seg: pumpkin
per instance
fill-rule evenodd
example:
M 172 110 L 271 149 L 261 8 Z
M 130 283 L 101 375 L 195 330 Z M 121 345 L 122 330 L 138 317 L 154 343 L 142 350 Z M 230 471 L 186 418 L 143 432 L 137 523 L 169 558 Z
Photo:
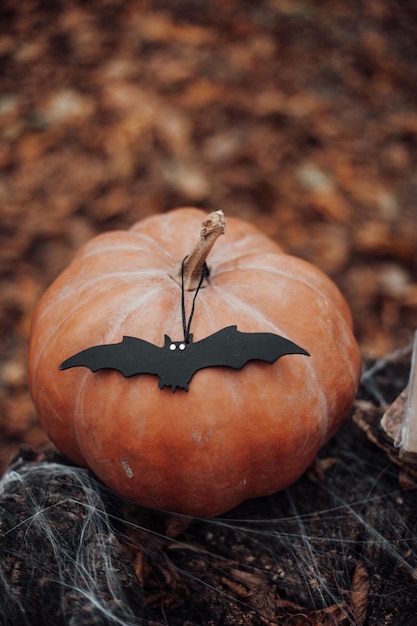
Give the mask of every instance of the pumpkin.
M 33 316 L 29 350 L 29 387 L 42 425 L 54 444 L 75 463 L 89 467 L 101 481 L 120 494 L 145 507 L 180 512 L 195 516 L 220 515 L 247 499 L 272 494 L 290 485 L 309 467 L 320 447 L 336 432 L 348 412 L 357 391 L 360 369 L 360 354 L 352 332 L 352 318 L 346 302 L 335 284 L 312 264 L 288 254 L 255 227 L 236 218 L 229 218 L 225 236 L 212 246 L 225 227 L 221 211 L 208 215 L 199 209 L 183 208 L 144 219 L 128 230 L 100 234 L 84 246 L 42 297 Z M 299 354 L 285 355 L 272 364 L 253 360 L 237 371 L 228 367 L 208 367 L 195 373 L 188 390 L 159 389 L 156 377 L 146 373 L 128 378 L 111 369 L 93 372 L 81 366 L 60 372 L 59 364 L 70 355 L 94 345 L 120 342 L 123 336 L 139 337 L 161 347 L 165 334 L 181 342 L 183 335 L 181 288 L 187 313 L 196 299 L 191 331 L 196 342 L 229 325 L 236 325 L 241 332 L 270 332 L 286 337 L 309 352 L 309 356 Z M 206 259 L 210 273 L 196 296 L 196 282 Z M 178 262 L 187 257 L 180 283 Z M 202 224 L 201 236 L 191 254 Z

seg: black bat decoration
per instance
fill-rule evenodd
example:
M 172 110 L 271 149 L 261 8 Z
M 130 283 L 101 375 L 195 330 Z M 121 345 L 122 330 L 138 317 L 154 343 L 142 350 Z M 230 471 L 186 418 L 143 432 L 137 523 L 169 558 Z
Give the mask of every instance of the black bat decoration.
M 159 376 L 159 388 L 170 386 L 174 393 L 178 387 L 188 392 L 188 384 L 195 373 L 202 369 L 210 367 L 228 367 L 239 370 L 249 361 L 258 360 L 272 363 L 285 354 L 300 354 L 309 356 L 308 352 L 286 338 L 270 333 L 246 333 L 238 331 L 236 325 L 224 328 L 200 341 L 194 343 L 190 333 L 188 342 L 173 342 L 166 334 L 164 346 L 160 347 L 141 339 L 125 336 L 120 343 L 95 346 L 84 350 L 65 360 L 60 366 L 61 370 L 81 366 L 87 367 L 94 372 L 104 369 L 115 369 L 127 377 L 145 373 Z

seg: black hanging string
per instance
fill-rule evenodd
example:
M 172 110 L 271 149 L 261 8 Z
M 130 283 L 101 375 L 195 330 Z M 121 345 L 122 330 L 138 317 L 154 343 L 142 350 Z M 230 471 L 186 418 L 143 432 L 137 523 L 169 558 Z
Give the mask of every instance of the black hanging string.
M 186 318 L 185 303 L 184 275 L 184 263 L 187 257 L 187 256 L 182 260 L 181 271 L 181 293 L 182 318 L 184 337 L 184 342 L 189 344 L 190 336 L 190 332 L 191 322 L 194 314 L 195 304 L 196 298 L 205 278 L 209 276 L 209 270 L 205 262 L 204 264 L 201 273 L 200 279 L 197 287 L 195 291 L 192 303 L 191 311 L 189 316 L 188 323 Z

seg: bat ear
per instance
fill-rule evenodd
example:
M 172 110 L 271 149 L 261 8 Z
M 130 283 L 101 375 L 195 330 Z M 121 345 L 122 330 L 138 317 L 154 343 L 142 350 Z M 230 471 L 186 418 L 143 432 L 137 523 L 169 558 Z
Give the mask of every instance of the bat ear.
M 164 338 L 165 341 L 164 346 L 166 347 L 172 344 L 172 342 L 171 338 L 167 335 L 165 333 Z

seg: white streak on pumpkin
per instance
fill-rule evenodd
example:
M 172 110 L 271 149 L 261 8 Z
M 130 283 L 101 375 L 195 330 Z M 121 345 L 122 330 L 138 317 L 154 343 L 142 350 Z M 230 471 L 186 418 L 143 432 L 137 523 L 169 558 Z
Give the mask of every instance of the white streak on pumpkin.
M 122 465 L 125 471 L 127 478 L 131 479 L 134 477 L 134 473 L 130 466 L 128 461 L 124 459 L 123 461 L 122 459 Z

